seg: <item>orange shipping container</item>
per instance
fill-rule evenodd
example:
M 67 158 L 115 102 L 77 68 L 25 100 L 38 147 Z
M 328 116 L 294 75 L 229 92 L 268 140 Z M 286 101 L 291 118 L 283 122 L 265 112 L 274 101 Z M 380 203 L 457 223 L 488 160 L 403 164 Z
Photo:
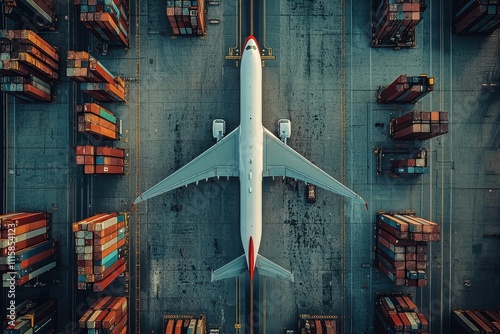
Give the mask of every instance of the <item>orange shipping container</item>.
M 103 280 L 98 282 L 93 283 L 93 291 L 96 292 L 102 291 L 110 284 L 120 275 L 125 272 L 125 264 L 123 264 L 111 274 Z
M 81 155 L 76 155 L 76 164 L 79 165 L 84 165 L 85 163 L 85 156 Z
M 94 174 L 95 172 L 95 166 L 93 165 L 85 165 L 84 168 L 84 174 Z
M 99 125 L 86 122 L 82 124 L 80 122 L 79 126 L 79 131 L 81 132 L 85 132 L 84 131 L 99 135 L 101 135 L 107 138 L 111 139 L 115 139 L 117 138 L 117 134 L 113 131 L 105 128 Z M 81 128 L 80 126 L 81 124 L 83 126 Z M 84 130 L 80 131 L 80 129 Z
M 14 226 L 20 226 L 26 224 L 27 224 L 38 221 L 38 220 L 47 219 L 47 214 L 42 212 L 36 212 L 34 213 L 20 213 L 10 217 L 2 221 L 2 229 L 12 228 Z
M 94 155 L 94 146 L 86 145 L 84 146 L 77 146 L 76 149 L 76 154 L 79 155 Z
M 34 222 L 19 226 L 13 229 L 6 229 L 1 231 L 1 234 L 2 238 L 8 238 L 8 236 L 12 236 L 12 235 L 16 236 L 47 226 L 47 221 L 46 219 L 42 219 Z
M 113 131 L 116 131 L 116 125 L 111 122 L 108 121 L 103 118 L 91 113 L 84 113 L 84 121 L 89 123 L 93 123 Z

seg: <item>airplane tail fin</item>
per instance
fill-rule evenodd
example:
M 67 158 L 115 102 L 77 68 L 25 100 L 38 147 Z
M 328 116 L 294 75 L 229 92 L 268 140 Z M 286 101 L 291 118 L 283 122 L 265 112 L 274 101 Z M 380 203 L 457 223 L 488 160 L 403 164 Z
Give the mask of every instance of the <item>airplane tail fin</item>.
M 260 255 L 257 255 L 256 265 L 257 273 L 264 276 L 286 280 L 294 282 L 294 277 L 292 273 L 264 257 Z M 220 280 L 239 276 L 244 273 L 248 272 L 248 268 L 245 255 L 244 254 L 218 269 L 212 272 L 211 277 L 211 281 Z
M 211 282 L 228 278 L 236 277 L 242 274 L 247 271 L 247 264 L 245 255 L 244 254 L 230 262 L 218 269 L 212 272 L 211 277 Z
M 294 274 L 280 266 L 264 257 L 260 255 L 257 255 L 256 266 L 258 274 L 269 277 L 281 279 L 286 280 L 293 282 L 294 280 Z

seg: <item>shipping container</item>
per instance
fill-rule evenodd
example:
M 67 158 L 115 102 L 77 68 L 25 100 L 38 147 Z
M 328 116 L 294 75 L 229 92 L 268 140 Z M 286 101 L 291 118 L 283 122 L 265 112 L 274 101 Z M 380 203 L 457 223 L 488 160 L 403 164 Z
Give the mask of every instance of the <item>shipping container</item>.
M 387 86 L 379 86 L 377 93 L 377 103 L 408 103 L 415 104 L 420 99 L 429 93 L 434 89 L 434 77 L 429 77 L 425 74 L 418 76 L 409 77 L 406 75 L 401 75 L 393 82 Z
M 111 1 L 112 5 L 105 5 L 101 8 L 97 8 L 94 6 L 80 6 L 80 22 L 98 39 L 111 45 L 128 46 L 128 36 L 129 32 L 128 17 L 124 9 L 120 4 L 120 10 L 117 9 L 116 3 Z
M 315 333 L 337 333 L 336 319 L 338 319 L 338 316 L 334 315 L 307 314 L 300 314 L 298 322 L 298 332 L 303 333 L 307 331 L 312 333 L 313 329 Z
M 496 0 L 471 0 L 469 1 L 455 1 L 454 6 L 454 34 L 491 34 L 500 27 L 500 3 Z
M 28 102 L 50 102 L 52 97 L 51 94 L 52 85 L 59 77 L 59 57 L 56 49 L 35 33 L 29 30 L 0 30 L 0 37 L 4 42 L 0 56 L 0 73 L 8 77 L 3 77 L 1 88 L 3 91 L 20 98 Z
M 375 313 L 375 326 L 377 329 L 377 333 L 400 333 L 404 332 L 413 333 L 426 333 L 428 330 L 428 322 L 423 313 L 420 313 L 418 309 L 411 299 L 411 295 L 406 295 L 398 293 L 378 293 L 377 295 Z
M 8 326 L 4 329 L 4 333 L 39 333 L 41 334 L 54 332 L 56 327 L 57 309 L 57 302 L 55 299 L 43 300 L 25 300 L 24 302 L 16 304 L 16 318 L 14 326 Z
M 204 1 L 167 1 L 166 14 L 168 23 L 172 31 L 172 35 L 199 36 L 203 36 L 206 34 L 205 19 L 205 5 Z
M 107 147 L 77 146 L 76 151 L 76 163 L 80 165 L 84 165 L 84 174 L 124 174 L 125 159 L 124 161 L 125 153 L 123 149 Z M 82 155 L 82 153 L 90 153 L 86 155 Z
M 117 120 L 113 113 L 110 111 L 95 103 L 86 103 L 82 105 L 78 105 L 76 109 L 78 111 L 76 112 L 92 113 L 101 117 L 114 124 L 116 124 Z
M 32 25 L 41 30 L 54 30 L 57 19 L 56 6 L 54 1 L 50 0 L 21 0 L 13 2 L 6 2 L 4 10 L 6 17 L 21 25 Z
M 389 130 L 391 138 L 399 140 L 425 140 L 430 139 L 448 132 L 448 112 L 432 111 L 431 112 L 425 111 L 411 111 L 411 112 L 397 118 L 391 120 Z M 418 166 L 422 168 L 426 166 Z M 400 167 L 407 167 L 405 166 L 397 166 Z
M 392 47 L 398 49 L 402 47 L 414 47 L 416 44 L 416 37 L 415 28 L 422 18 L 422 14 L 426 8 L 425 0 L 401 0 L 397 2 L 392 0 L 373 0 L 372 15 L 372 47 Z
M 439 241 L 439 224 L 418 217 L 413 214 L 403 213 L 393 213 L 377 212 L 377 232 L 375 253 L 375 257 L 378 269 L 391 279 L 396 285 L 417 286 L 425 286 L 426 282 L 427 254 L 427 241 Z
M 425 148 L 414 149 L 406 148 L 399 149 L 377 147 L 374 152 L 376 155 L 376 173 L 379 175 L 386 174 L 390 174 L 394 177 L 399 176 L 401 172 L 408 176 L 409 170 L 399 169 L 403 167 L 412 167 L 413 175 L 427 173 L 430 171 L 430 167 L 428 166 L 427 151 Z
M 125 102 L 125 83 L 123 79 L 112 74 L 96 59 L 86 52 L 82 51 L 68 51 L 67 56 L 67 65 L 66 74 L 74 81 L 80 83 L 81 90 L 98 101 L 121 102 Z
M 110 213 L 112 214 L 98 214 L 73 224 L 73 230 L 75 238 L 75 251 L 77 255 L 77 259 L 78 289 L 86 289 L 90 288 L 94 291 L 102 291 L 120 275 L 124 273 L 126 268 L 125 251 L 127 242 L 128 214 Z
M 79 320 L 78 324 L 81 329 L 87 329 L 89 333 L 120 333 L 127 328 L 126 323 L 127 322 L 128 306 L 126 297 L 112 297 L 108 296 L 97 299 L 83 315 Z

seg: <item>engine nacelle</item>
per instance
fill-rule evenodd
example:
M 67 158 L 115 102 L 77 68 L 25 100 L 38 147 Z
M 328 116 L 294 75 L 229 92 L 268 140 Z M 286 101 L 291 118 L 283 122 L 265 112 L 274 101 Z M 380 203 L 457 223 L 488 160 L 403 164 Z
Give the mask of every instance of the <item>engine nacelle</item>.
M 280 119 L 278 122 L 278 129 L 279 137 L 286 145 L 286 141 L 289 137 L 290 139 L 291 131 L 291 121 L 287 119 Z
M 213 122 L 212 128 L 213 136 L 217 141 L 217 142 L 221 140 L 225 134 L 226 129 L 226 125 L 224 120 L 222 119 L 215 119 Z

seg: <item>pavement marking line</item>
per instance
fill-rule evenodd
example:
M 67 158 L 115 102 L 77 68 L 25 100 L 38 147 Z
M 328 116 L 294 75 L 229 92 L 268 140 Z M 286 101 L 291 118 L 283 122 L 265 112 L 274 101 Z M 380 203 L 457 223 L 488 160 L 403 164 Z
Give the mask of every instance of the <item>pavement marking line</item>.
M 136 141 L 135 145 L 136 163 L 135 169 L 136 173 L 135 178 L 136 176 L 136 196 L 140 195 L 140 113 L 140 34 L 140 0 L 136 0 L 135 14 L 136 16 L 136 31 L 135 35 L 136 51 L 136 74 L 135 72 L 136 78 L 135 82 L 136 90 L 136 114 L 135 112 L 136 120 Z M 135 254 L 135 278 L 136 282 L 135 291 L 135 301 L 136 317 L 135 321 L 136 333 L 141 333 L 140 326 L 140 278 L 140 271 L 141 267 L 140 260 L 140 206 L 137 206 L 134 213 L 135 217 L 135 230 L 136 234 L 135 247 L 136 247 Z

